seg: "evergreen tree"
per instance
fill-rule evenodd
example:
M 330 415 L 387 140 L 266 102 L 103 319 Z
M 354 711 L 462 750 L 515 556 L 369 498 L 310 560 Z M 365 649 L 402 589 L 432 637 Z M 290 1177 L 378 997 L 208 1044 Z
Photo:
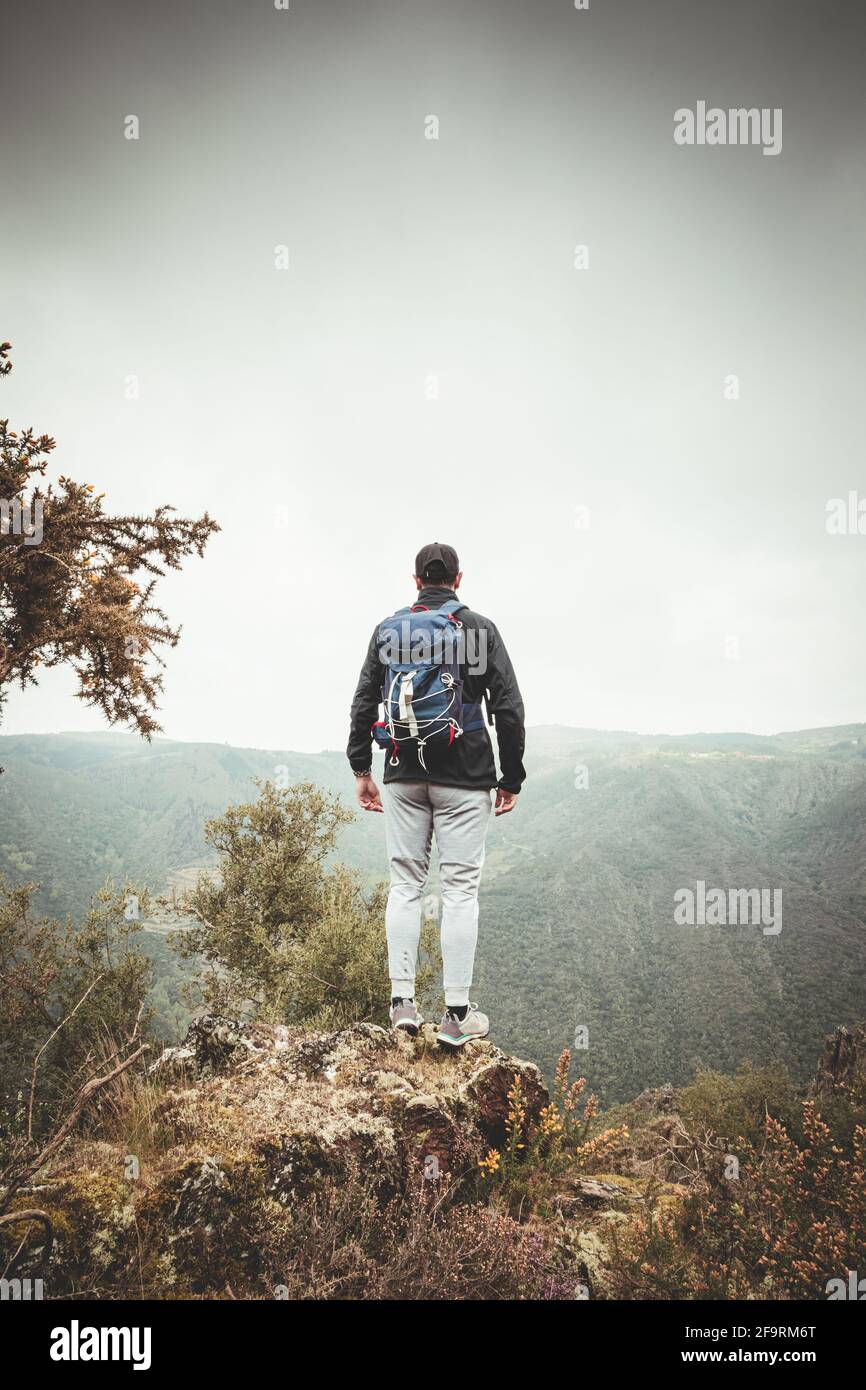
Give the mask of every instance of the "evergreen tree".
M 7 686 L 16 681 L 22 688 L 36 683 L 40 669 L 70 665 L 78 678 L 77 698 L 100 710 L 109 722 L 129 725 L 148 738 L 160 728 L 154 717 L 162 681 L 162 648 L 176 646 L 180 633 L 153 599 L 158 579 L 193 552 L 201 556 L 210 536 L 219 528 L 206 512 L 197 520 L 178 517 L 170 506 L 162 505 L 149 515 L 108 515 L 94 486 L 60 475 L 57 484 L 42 482 L 55 441 L 47 435 L 10 431 L 8 420 L 0 420 L 0 710 Z M 0 375 L 9 374 L 9 342 L 0 344 Z

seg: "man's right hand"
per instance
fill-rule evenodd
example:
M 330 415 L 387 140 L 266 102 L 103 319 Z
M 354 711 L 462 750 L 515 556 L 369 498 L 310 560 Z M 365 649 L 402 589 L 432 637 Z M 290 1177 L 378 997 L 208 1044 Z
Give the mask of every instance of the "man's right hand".
M 379 791 L 372 776 L 356 777 L 356 798 L 362 810 L 375 812 L 384 812 Z
M 508 813 L 514 809 L 516 805 L 518 794 L 507 791 L 501 788 L 497 788 L 494 814 L 497 816 Z

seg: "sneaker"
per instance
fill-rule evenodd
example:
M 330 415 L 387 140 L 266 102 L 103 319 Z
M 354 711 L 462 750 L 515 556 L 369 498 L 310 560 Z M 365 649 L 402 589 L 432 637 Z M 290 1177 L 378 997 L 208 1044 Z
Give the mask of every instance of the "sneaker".
M 469 1040 L 487 1037 L 490 1026 L 488 1017 L 477 1009 L 476 1005 L 470 1004 L 465 1016 L 461 1021 L 454 1012 L 446 1007 L 437 1035 L 437 1041 L 440 1045 L 454 1049 L 464 1046 Z
M 392 1029 L 404 1031 L 414 1038 L 423 1023 L 423 1019 L 420 1014 L 413 999 L 401 999 L 390 1007 L 390 1018 Z

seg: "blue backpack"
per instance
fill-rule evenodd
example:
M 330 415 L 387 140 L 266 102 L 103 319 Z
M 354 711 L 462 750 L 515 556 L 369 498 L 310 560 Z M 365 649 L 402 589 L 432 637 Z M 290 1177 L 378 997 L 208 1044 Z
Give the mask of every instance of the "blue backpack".
M 454 614 L 466 605 L 450 599 L 440 607 L 431 611 L 420 605 L 400 609 L 380 624 L 378 631 L 379 653 L 383 668 L 382 700 L 384 716 L 371 727 L 374 738 L 380 746 L 391 749 L 390 766 L 399 766 L 400 746 L 407 742 L 413 743 L 421 766 L 427 772 L 427 753 L 448 750 L 463 733 L 485 727 L 480 704 L 464 704 L 460 673 L 461 623 Z

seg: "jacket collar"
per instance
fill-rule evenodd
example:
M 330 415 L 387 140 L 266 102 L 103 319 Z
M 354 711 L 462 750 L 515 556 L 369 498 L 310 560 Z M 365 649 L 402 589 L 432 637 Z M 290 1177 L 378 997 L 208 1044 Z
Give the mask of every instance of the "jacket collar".
M 423 604 L 434 608 L 439 607 L 449 600 L 455 600 L 462 601 L 454 590 L 446 586 L 426 585 L 417 594 L 414 601 L 415 604 Z

